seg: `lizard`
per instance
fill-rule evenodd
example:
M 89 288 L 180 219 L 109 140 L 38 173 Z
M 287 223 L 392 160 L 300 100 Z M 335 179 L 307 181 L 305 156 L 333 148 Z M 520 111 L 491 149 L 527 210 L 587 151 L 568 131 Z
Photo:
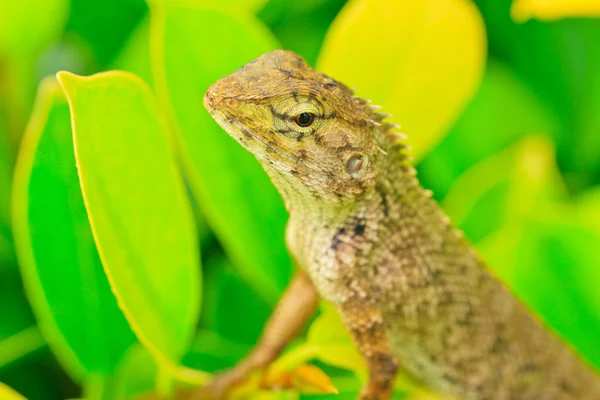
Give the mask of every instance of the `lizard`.
M 335 79 L 312 68 L 302 57 L 288 50 L 275 50 L 259 57 L 213 84 L 204 95 L 204 106 L 221 128 L 255 156 L 282 196 L 289 214 L 285 242 L 299 270 L 281 299 L 254 350 L 241 363 L 198 391 L 198 398 L 221 398 L 253 370 L 266 368 L 309 319 L 321 297 L 335 306 L 368 368 L 369 376 L 359 395 L 359 399 L 390 399 L 394 380 L 400 368 L 439 394 L 470 400 L 498 399 L 551 400 L 600 399 L 600 380 L 596 372 L 526 306 L 490 270 L 462 232 L 454 226 L 416 176 L 406 136 L 378 108 Z

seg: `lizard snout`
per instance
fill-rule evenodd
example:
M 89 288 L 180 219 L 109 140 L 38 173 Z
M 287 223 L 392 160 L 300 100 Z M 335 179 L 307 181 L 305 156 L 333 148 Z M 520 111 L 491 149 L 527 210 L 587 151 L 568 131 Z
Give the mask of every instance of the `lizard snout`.
M 212 85 L 207 91 L 204 96 L 203 100 L 205 108 L 209 111 L 213 110 L 214 108 L 217 95 L 216 91 L 214 87 L 216 85 Z
M 223 80 L 219 80 L 210 87 L 207 91 L 204 97 L 204 105 L 207 110 L 211 113 L 216 110 L 223 112 L 237 104 L 236 98 L 232 95 L 230 90 L 227 90 L 227 85 L 224 84 Z

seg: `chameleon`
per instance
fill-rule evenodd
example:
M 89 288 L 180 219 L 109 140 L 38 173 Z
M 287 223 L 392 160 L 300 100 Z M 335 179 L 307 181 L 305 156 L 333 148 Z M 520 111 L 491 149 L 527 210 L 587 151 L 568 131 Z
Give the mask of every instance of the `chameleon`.
M 299 269 L 277 306 L 253 351 L 236 367 L 216 377 L 212 383 L 197 392 L 197 398 L 223 398 L 252 371 L 267 368 L 312 316 L 321 297 L 335 306 L 368 368 L 369 374 L 358 398 L 383 400 L 391 398 L 395 376 L 402 370 L 437 393 L 459 399 L 478 400 L 491 399 L 562 400 L 600 399 L 600 380 L 596 372 L 533 313 L 490 270 L 462 232 L 454 226 L 416 176 L 406 136 L 370 101 L 357 96 L 348 86 L 312 68 L 301 56 L 287 50 L 275 50 L 259 57 L 213 84 L 204 95 L 204 106 L 226 132 L 256 157 L 282 196 L 289 216 L 284 240 Z

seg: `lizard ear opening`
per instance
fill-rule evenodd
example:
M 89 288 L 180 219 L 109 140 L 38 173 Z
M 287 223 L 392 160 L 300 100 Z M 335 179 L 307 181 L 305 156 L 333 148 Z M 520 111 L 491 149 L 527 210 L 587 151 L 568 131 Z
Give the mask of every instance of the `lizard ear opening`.
M 360 176 L 361 172 L 365 170 L 368 164 L 368 158 L 366 155 L 358 154 L 354 154 L 347 160 L 345 168 L 346 171 L 351 177 L 356 178 Z

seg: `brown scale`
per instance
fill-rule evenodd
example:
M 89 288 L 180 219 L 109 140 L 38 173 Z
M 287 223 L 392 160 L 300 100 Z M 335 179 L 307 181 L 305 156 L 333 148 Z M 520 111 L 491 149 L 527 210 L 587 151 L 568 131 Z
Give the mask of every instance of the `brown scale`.
M 300 269 L 275 311 L 254 351 L 236 368 L 218 377 L 213 383 L 196 394 L 196 398 L 220 398 L 251 371 L 268 365 L 311 317 L 320 296 L 335 305 L 369 368 L 370 376 L 360 395 L 361 399 L 389 399 L 398 367 L 439 393 L 465 399 L 502 399 L 551 400 L 600 399 L 600 382 L 597 375 L 494 277 L 459 230 L 454 228 L 427 191 L 420 187 L 404 136 L 369 101 L 356 97 L 348 87 L 317 71 L 292 52 L 274 50 L 214 84 L 205 95 L 205 105 L 217 122 L 233 137 L 257 157 L 281 193 L 291 214 L 285 239 Z

